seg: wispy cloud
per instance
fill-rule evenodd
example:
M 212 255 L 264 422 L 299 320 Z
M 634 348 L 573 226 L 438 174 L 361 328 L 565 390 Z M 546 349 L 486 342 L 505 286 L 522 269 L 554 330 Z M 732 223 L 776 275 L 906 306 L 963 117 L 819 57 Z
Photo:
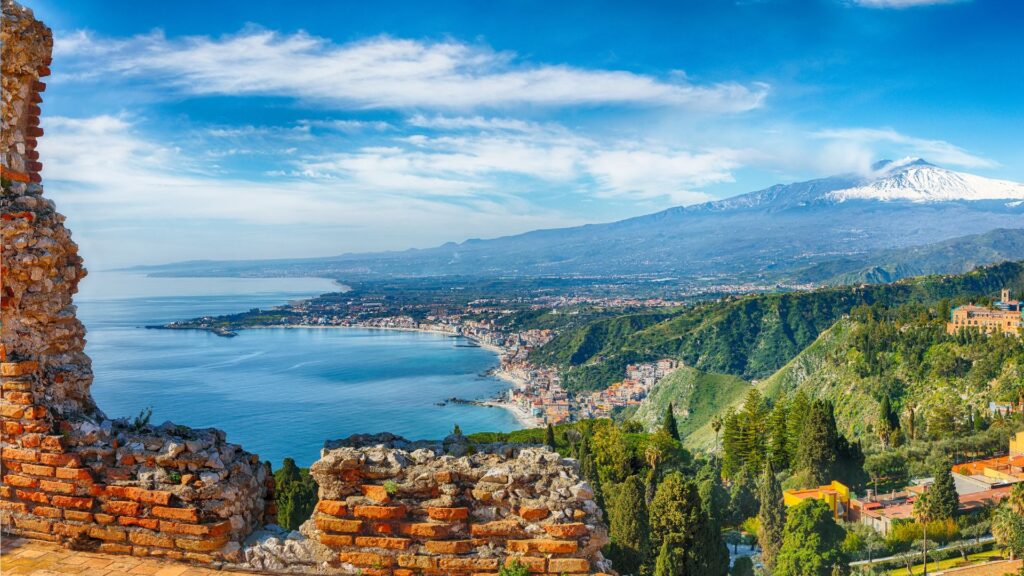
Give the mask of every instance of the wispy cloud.
M 63 78 L 55 76 L 55 81 L 89 80 L 111 73 L 162 83 L 186 94 L 267 95 L 293 97 L 342 108 L 459 109 L 524 105 L 559 106 L 582 105 L 648 105 L 669 106 L 714 113 L 735 113 L 761 107 L 769 91 L 763 83 L 744 84 L 736 82 L 695 84 L 679 72 L 669 79 L 619 70 L 591 69 L 559 64 L 536 64 L 520 58 L 514 53 L 495 51 L 486 46 L 452 40 L 431 42 L 380 36 L 341 45 L 301 32 L 289 35 L 251 27 L 239 33 L 216 38 L 206 37 L 168 38 L 160 31 L 124 39 L 101 38 L 84 31 L 58 36 L 54 51 L 62 62 Z
M 834 151 L 858 159 L 858 163 L 865 171 L 868 165 L 879 157 L 879 148 L 884 146 L 898 151 L 901 155 L 921 157 L 937 163 L 969 168 L 995 168 L 999 164 L 993 160 L 973 154 L 951 143 L 941 140 L 921 138 L 907 135 L 890 128 L 847 128 L 817 131 L 814 136 L 828 141 L 838 148 Z

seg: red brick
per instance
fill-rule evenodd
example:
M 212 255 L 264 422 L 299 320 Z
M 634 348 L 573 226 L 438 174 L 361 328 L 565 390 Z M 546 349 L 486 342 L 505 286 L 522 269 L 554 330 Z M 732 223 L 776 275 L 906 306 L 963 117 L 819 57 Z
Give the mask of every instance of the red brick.
M 552 558 L 549 560 L 548 571 L 555 573 L 589 573 L 590 569 L 589 561 L 585 559 L 573 558 Z
M 383 568 L 391 566 L 393 560 L 390 556 L 369 552 L 341 552 L 338 557 L 341 562 L 351 564 L 357 566 Z
M 148 518 L 139 518 L 127 516 L 122 516 L 117 519 L 119 525 L 124 526 L 137 526 L 156 531 L 159 527 L 159 520 Z
M 502 520 L 479 524 L 474 524 L 470 526 L 472 536 L 492 537 L 497 536 L 503 537 L 521 535 L 525 533 L 517 522 L 508 520 Z
M 55 473 L 57 478 L 62 479 L 88 481 L 92 482 L 93 478 L 89 469 L 81 468 L 56 468 Z
M 362 495 L 373 501 L 380 503 L 386 503 L 390 502 L 390 496 L 384 486 L 372 485 L 361 485 L 360 488 Z
M 70 510 L 66 509 L 64 512 L 64 518 L 67 520 L 79 522 L 86 522 L 90 523 L 93 521 L 93 517 L 92 513 L 75 510 Z
M 91 527 L 87 525 L 77 525 L 56 523 L 53 527 L 53 533 L 72 539 L 77 539 L 88 534 L 88 532 Z
M 50 521 L 27 518 L 22 518 L 14 517 L 14 524 L 20 529 L 33 531 L 43 533 L 50 533 L 53 525 Z
M 174 539 L 170 538 L 153 535 L 143 532 L 133 532 L 135 531 L 129 533 L 128 537 L 130 542 L 136 545 L 143 546 L 149 546 L 163 548 L 174 548 L 175 544 Z
M 320 534 L 320 543 L 330 548 L 338 548 L 351 546 L 353 542 L 353 537 L 349 535 L 344 535 L 326 534 Z
M 355 545 L 360 547 L 381 548 L 404 550 L 408 548 L 412 540 L 405 538 L 397 538 L 366 536 L 357 536 L 355 539 Z
M 213 539 L 205 538 L 201 540 L 182 539 L 182 538 L 175 539 L 175 544 L 177 548 L 197 552 L 211 552 L 219 549 L 228 541 L 228 537 L 219 537 Z
M 570 538 L 582 536 L 588 533 L 586 525 L 582 523 L 568 523 L 566 524 L 551 524 L 542 526 L 545 531 L 550 535 L 557 538 Z
M 437 568 L 437 561 L 436 557 L 406 554 L 397 556 L 397 562 L 400 567 L 424 570 L 432 570 Z
M 24 432 L 24 428 L 20 423 L 12 421 L 3 421 L 3 429 L 4 433 L 12 436 L 16 436 L 20 435 Z
M 26 463 L 22 465 L 22 472 L 28 474 L 39 476 L 47 476 L 49 477 L 54 475 L 54 468 L 49 466 L 44 466 Z
M 497 558 L 440 558 L 439 565 L 442 570 L 470 571 L 495 570 L 498 568 L 499 562 Z
M 527 553 L 533 551 L 544 553 L 575 553 L 578 549 L 578 543 L 574 540 L 560 540 L 538 539 L 530 540 L 509 540 L 507 543 L 507 549 L 514 552 Z
M 428 515 L 431 519 L 449 521 L 467 520 L 469 514 L 469 509 L 465 507 L 446 508 L 442 507 L 428 507 L 427 510 Z
M 13 419 L 15 420 L 24 418 L 26 411 L 25 407 L 17 405 L 11 405 L 5 404 L 0 406 L 0 417 Z
M 370 506 L 358 505 L 354 507 L 354 516 L 363 518 L 376 519 L 400 519 L 406 516 L 406 507 L 401 505 L 395 506 Z
M 93 499 L 88 497 L 74 497 L 70 496 L 54 495 L 51 499 L 52 505 L 64 508 L 71 508 L 85 510 L 91 509 L 93 504 Z
M 29 405 L 33 404 L 34 400 L 33 394 L 25 392 L 18 392 L 12 391 L 3 393 L 3 398 L 14 404 L 23 405 Z
M 519 508 L 518 515 L 526 520 L 533 521 L 539 520 L 547 517 L 550 513 L 549 509 L 545 507 L 528 507 L 524 506 Z
M 463 554 L 472 550 L 476 547 L 476 543 L 471 540 L 449 540 L 445 541 L 429 541 L 424 544 L 428 552 L 436 554 Z
M 18 377 L 33 374 L 38 368 L 38 362 L 32 361 L 25 361 L 21 362 L 8 362 L 0 363 L 0 376 L 7 377 Z
M 130 554 L 132 550 L 131 546 L 123 544 L 119 544 L 108 542 L 104 542 L 99 545 L 98 552 L 106 554 Z
M 16 460 L 26 462 L 35 462 L 39 461 L 39 452 L 34 450 L 25 450 L 8 447 L 4 447 L 0 453 L 3 459 Z
M 138 502 L 122 501 L 110 501 L 102 504 L 101 507 L 104 512 L 114 515 L 121 516 L 139 516 L 142 511 L 142 507 Z
M 447 538 L 451 532 L 451 526 L 447 524 L 414 523 L 412 524 L 405 524 L 400 527 L 402 533 L 412 536 L 427 538 Z
M 71 454 L 59 454 L 43 453 L 39 455 L 39 461 L 43 464 L 58 467 L 62 467 L 66 466 L 71 467 L 81 467 L 81 461 L 79 456 Z
M 32 514 L 39 516 L 51 518 L 61 518 L 63 515 L 63 511 L 58 508 L 43 506 L 37 506 L 32 509 Z
M 35 478 L 11 474 L 3 476 L 4 483 L 13 486 L 23 488 L 39 488 L 39 480 Z
M 16 494 L 19 499 L 38 503 L 49 504 L 49 498 L 45 493 L 24 490 L 16 490 Z
M 112 541 L 121 542 L 126 540 L 126 533 L 123 529 L 115 527 L 109 527 L 103 528 L 95 526 L 89 529 L 89 535 L 94 538 L 107 541 Z
M 51 452 L 62 452 L 65 450 L 62 437 L 58 436 L 45 436 L 42 441 L 42 449 Z
M 151 514 L 159 518 L 194 523 L 199 521 L 198 511 L 193 508 L 173 508 L 156 506 L 151 509 Z
M 96 522 L 103 525 L 107 525 L 115 523 L 116 517 L 112 515 L 103 513 L 95 513 L 94 516 Z
M 44 491 L 65 494 L 73 494 L 76 488 L 74 484 L 49 480 L 40 480 L 40 488 Z
M 12 512 L 21 513 L 27 514 L 29 510 L 27 504 L 19 502 L 0 501 L 0 510 L 7 510 Z
M 340 517 L 346 516 L 347 508 L 344 502 L 331 500 L 322 500 L 317 503 L 316 510 L 319 512 L 333 516 Z
M 361 520 L 349 520 L 335 519 L 319 517 L 315 522 L 318 529 L 325 532 L 340 533 L 354 533 L 359 532 L 363 524 Z

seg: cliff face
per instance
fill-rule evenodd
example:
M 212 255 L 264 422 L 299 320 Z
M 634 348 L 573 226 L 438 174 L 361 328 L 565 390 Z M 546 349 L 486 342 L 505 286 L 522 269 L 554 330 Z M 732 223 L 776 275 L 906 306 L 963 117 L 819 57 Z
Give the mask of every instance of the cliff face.
M 272 525 L 260 529 L 273 514 L 273 477 L 257 457 L 228 442 L 222 430 L 193 429 L 168 422 L 155 427 L 145 417 L 109 419 L 91 398 L 92 365 L 85 351 L 85 329 L 76 317 L 72 298 L 86 273 L 77 248 L 51 200 L 45 199 L 35 141 L 43 134 L 39 118 L 52 46 L 51 32 L 26 9 L 9 0 L 2 0 L 2 135 L 0 139 L 2 258 L 0 265 L 0 478 L 0 531 L 102 552 L 237 565 L 247 569 L 328 574 L 470 574 L 491 572 L 516 559 L 535 573 L 578 574 L 608 568 L 598 549 L 608 540 L 590 489 L 578 477 L 574 463 L 542 448 L 484 446 L 471 456 L 463 439 L 446 443 L 411 443 L 393 436 L 361 437 L 346 443 L 330 443 L 312 473 L 321 486 L 316 516 L 299 533 L 285 534 Z

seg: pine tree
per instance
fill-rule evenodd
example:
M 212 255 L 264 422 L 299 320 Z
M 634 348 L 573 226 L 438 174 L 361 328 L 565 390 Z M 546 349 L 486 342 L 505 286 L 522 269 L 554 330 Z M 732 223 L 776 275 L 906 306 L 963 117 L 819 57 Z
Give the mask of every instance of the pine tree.
M 678 429 L 678 424 L 674 414 L 674 408 L 672 403 L 669 403 L 664 418 L 663 424 L 664 428 L 674 440 L 679 441 L 680 437 Z
M 931 520 L 944 520 L 955 517 L 959 507 L 959 497 L 956 491 L 955 482 L 952 476 L 950 464 L 944 459 L 939 459 L 933 472 L 934 482 L 928 489 L 928 514 Z
M 831 481 L 835 466 L 838 459 L 839 443 L 839 438 L 834 417 L 832 405 L 826 401 L 816 400 L 812 403 L 806 420 L 797 455 L 797 472 L 806 474 L 808 481 L 815 485 L 822 485 Z
M 661 546 L 655 562 L 654 576 L 683 576 L 684 573 L 680 564 L 682 564 L 678 547 L 672 546 L 669 540 L 666 539 Z
M 553 425 L 549 423 L 546 428 L 545 435 L 545 444 L 554 450 L 556 447 L 555 435 Z
M 651 513 L 650 527 L 653 549 L 659 549 L 659 554 L 655 563 L 655 573 L 683 576 L 697 575 L 724 576 L 728 569 L 728 551 L 721 535 L 721 531 L 712 519 L 708 509 L 703 503 L 696 485 L 692 480 L 686 480 L 680 472 L 672 472 L 666 476 L 659 486 L 650 509 Z
M 730 514 L 732 525 L 738 526 L 747 519 L 757 514 L 759 509 L 758 497 L 756 493 L 756 488 L 750 473 L 744 471 L 741 475 L 734 479 L 731 486 L 729 496 Z
M 279 526 L 288 530 L 295 530 L 311 516 L 317 501 L 317 486 L 314 480 L 308 474 L 303 474 L 292 458 L 285 458 L 282 465 L 281 469 L 274 473 L 275 481 L 275 494 L 277 509 L 277 522 Z
M 765 468 L 759 486 L 760 507 L 758 515 L 759 522 L 758 535 L 758 543 L 762 549 L 761 558 L 769 574 L 773 572 L 777 555 L 783 541 L 783 533 L 785 525 L 785 509 L 782 490 L 770 462 Z
M 789 403 L 787 427 L 787 449 L 789 453 L 789 457 L 790 467 L 796 467 L 800 441 L 803 436 L 804 427 L 810 410 L 810 400 L 803 390 L 799 390 L 792 398 Z
M 648 515 L 643 482 L 635 475 L 631 475 L 617 488 L 608 511 L 609 521 L 610 541 L 608 555 L 619 572 L 626 574 L 637 574 L 648 554 L 648 538 L 649 532 Z
M 788 424 L 789 412 L 787 403 L 781 401 L 773 407 L 769 417 L 768 428 L 769 439 L 768 444 L 768 457 L 774 469 L 783 470 L 790 468 L 790 460 L 788 436 Z

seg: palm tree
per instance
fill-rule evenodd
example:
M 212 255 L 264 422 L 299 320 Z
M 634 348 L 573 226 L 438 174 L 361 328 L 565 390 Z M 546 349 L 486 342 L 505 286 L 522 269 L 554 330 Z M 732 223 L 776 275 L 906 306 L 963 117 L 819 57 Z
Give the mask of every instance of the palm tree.
M 715 434 L 715 451 L 719 450 L 718 449 L 719 443 L 719 434 L 724 425 L 724 421 L 721 415 L 716 415 L 711 422 L 711 426 Z

